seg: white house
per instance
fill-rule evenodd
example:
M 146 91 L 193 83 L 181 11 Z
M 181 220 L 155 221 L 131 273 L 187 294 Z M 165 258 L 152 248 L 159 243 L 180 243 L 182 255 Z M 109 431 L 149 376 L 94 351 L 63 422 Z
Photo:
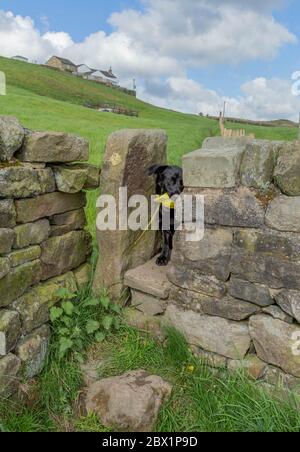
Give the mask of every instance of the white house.
M 77 74 L 82 76 L 87 75 L 88 75 L 92 74 L 95 70 L 90 68 L 90 67 L 84 64 L 80 64 L 82 65 L 77 66 Z
M 110 85 L 119 85 L 119 81 L 118 77 L 114 75 L 111 68 L 110 69 L 109 71 L 95 70 L 91 73 L 87 74 L 87 78 L 94 81 Z
M 119 85 L 119 80 L 117 76 L 113 74 L 112 68 L 110 67 L 109 71 L 100 71 L 105 81 L 114 85 Z

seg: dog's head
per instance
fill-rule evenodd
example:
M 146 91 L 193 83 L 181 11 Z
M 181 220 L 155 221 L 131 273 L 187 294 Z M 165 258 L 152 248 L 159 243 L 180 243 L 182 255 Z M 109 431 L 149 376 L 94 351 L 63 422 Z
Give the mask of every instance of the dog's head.
M 176 166 L 156 165 L 152 165 L 148 170 L 148 176 L 156 176 L 156 191 L 158 195 L 163 195 L 167 193 L 171 197 L 181 194 L 184 188 L 183 183 L 183 173 L 181 168 Z

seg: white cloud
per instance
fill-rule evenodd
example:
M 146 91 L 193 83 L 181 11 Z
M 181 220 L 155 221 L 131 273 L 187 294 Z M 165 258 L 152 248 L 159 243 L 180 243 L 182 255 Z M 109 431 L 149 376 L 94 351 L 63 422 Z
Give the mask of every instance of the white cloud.
M 222 110 L 224 101 L 227 103 L 227 115 L 233 117 L 241 117 L 251 119 L 263 120 L 285 118 L 293 120 L 297 120 L 300 109 L 300 96 L 297 97 L 292 94 L 292 85 L 290 81 L 275 79 L 257 78 L 246 83 L 241 87 L 242 95 L 238 97 L 231 97 L 221 96 L 215 91 L 206 88 L 194 81 L 186 78 L 182 78 L 170 77 L 167 81 L 162 83 L 158 80 L 147 82 L 142 96 L 148 101 L 163 107 L 175 109 L 190 113 L 200 113 L 216 115 Z
M 110 22 L 118 32 L 122 32 L 129 36 L 134 46 L 138 43 L 147 51 L 157 52 L 161 55 L 166 55 L 175 59 L 187 67 L 193 66 L 197 67 L 214 63 L 232 62 L 236 63 L 252 59 L 259 59 L 274 58 L 282 45 L 296 42 L 296 37 L 283 26 L 274 20 L 268 9 L 279 3 L 275 1 L 261 2 L 255 0 L 251 2 L 231 0 L 226 2 L 219 0 L 150 0 L 146 2 L 147 8 L 145 12 L 130 10 L 112 14 Z
M 128 10 L 112 14 L 109 20 L 114 29 L 109 35 L 102 31 L 92 34 L 80 43 L 75 43 L 68 33 L 48 30 L 44 33 L 39 31 L 30 17 L 15 16 L 10 12 L 0 11 L 0 30 L 1 54 L 7 56 L 21 54 L 33 60 L 44 62 L 54 53 L 71 59 L 78 64 L 83 62 L 95 68 L 108 68 L 111 64 L 122 80 L 130 81 L 134 77 L 139 79 L 140 95 L 145 99 L 166 107 L 191 112 L 218 113 L 225 99 L 216 92 L 206 88 L 187 77 L 187 71 L 192 68 L 199 68 L 213 64 L 237 64 L 244 61 L 275 58 L 282 45 L 296 43 L 296 37 L 272 17 L 272 10 L 282 4 L 282 0 L 226 0 L 141 0 L 145 6 L 144 11 Z M 299 100 L 290 94 L 290 83 L 282 80 L 269 80 L 258 78 L 243 85 L 241 97 L 227 99 L 230 114 L 264 119 L 269 117 L 292 116 L 295 109 L 299 109 Z

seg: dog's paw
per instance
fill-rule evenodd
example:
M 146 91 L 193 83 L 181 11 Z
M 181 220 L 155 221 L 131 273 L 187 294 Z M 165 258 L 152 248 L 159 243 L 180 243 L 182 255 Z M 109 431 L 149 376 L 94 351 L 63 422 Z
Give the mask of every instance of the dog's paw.
M 156 261 L 157 266 L 167 266 L 170 260 L 170 259 L 165 256 L 159 256 Z

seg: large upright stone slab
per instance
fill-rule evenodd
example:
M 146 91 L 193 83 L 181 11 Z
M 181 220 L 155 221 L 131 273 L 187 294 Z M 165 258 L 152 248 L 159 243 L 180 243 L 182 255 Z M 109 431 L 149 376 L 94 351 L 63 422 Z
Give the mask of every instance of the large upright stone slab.
M 22 145 L 24 137 L 24 130 L 18 120 L 14 117 L 0 116 L 0 161 L 10 161 L 14 154 Z
M 54 162 L 55 163 L 67 163 L 75 161 L 87 161 L 89 157 L 89 146 L 86 140 L 78 136 L 57 132 L 34 132 L 27 135 L 24 141 L 23 147 L 18 155 L 18 159 L 25 162 L 48 163 Z
M 135 195 L 145 195 L 150 199 L 151 195 L 155 194 L 155 182 L 153 177 L 147 177 L 147 169 L 154 164 L 166 164 L 167 137 L 165 132 L 160 130 L 125 130 L 111 134 L 107 142 L 101 178 L 100 190 L 102 195 L 112 195 L 119 205 L 119 187 L 128 187 L 128 197 Z M 119 299 L 124 289 L 123 278 L 127 270 L 134 268 L 145 263 L 153 257 L 157 250 L 157 233 L 153 231 L 147 231 L 142 240 L 138 241 L 142 231 L 98 231 L 97 235 L 100 252 L 100 256 L 94 280 L 94 291 L 98 292 L 105 288 L 109 289 L 112 298 Z
M 239 181 L 239 173 L 244 151 L 244 147 L 233 147 L 231 148 L 201 149 L 188 154 L 183 157 L 184 187 L 214 188 L 231 188 L 236 186 Z

